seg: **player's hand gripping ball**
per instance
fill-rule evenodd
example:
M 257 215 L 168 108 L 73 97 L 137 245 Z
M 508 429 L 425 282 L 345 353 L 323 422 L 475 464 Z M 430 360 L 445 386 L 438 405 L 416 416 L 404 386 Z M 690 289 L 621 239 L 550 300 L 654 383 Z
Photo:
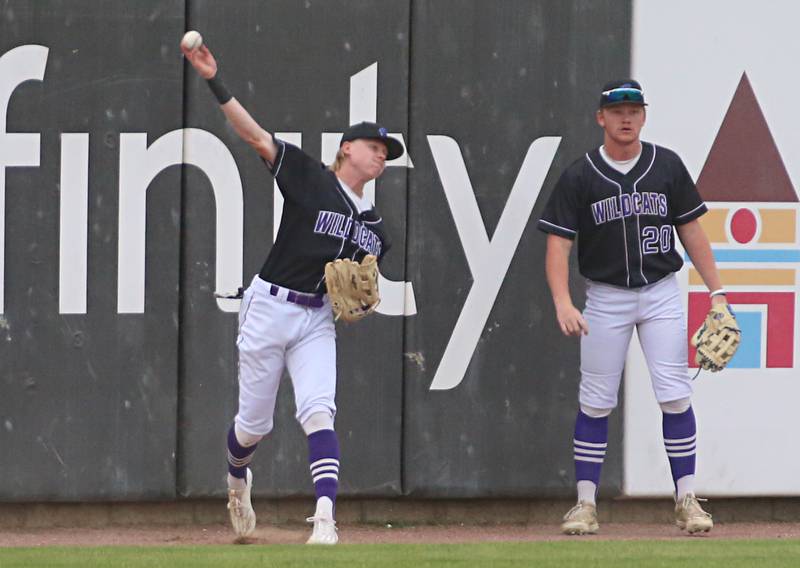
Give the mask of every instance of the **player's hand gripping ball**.
M 194 30 L 191 30 L 185 33 L 181 41 L 181 45 L 187 50 L 192 51 L 199 48 L 203 43 L 202 37 L 200 33 Z
M 690 343 L 697 349 L 696 356 L 696 362 L 702 369 L 714 372 L 720 371 L 728 364 L 735 354 L 741 341 L 741 331 L 733 313 L 727 304 L 717 304 L 712 306 L 703 323 L 693 336 Z
M 347 322 L 352 322 L 360 320 L 374 311 L 380 302 L 378 286 L 378 276 L 377 257 L 373 255 L 366 255 L 361 263 L 348 259 L 338 259 L 332 262 L 328 262 L 325 267 L 325 280 L 333 312 L 337 321 L 341 319 Z

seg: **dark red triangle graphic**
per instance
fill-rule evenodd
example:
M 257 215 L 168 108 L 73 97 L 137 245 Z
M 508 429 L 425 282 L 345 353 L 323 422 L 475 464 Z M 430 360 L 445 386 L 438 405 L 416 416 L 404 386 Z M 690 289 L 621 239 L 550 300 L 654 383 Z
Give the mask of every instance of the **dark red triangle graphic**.
M 697 182 L 698 190 L 705 201 L 797 202 L 798 198 L 748 78 L 744 72 Z

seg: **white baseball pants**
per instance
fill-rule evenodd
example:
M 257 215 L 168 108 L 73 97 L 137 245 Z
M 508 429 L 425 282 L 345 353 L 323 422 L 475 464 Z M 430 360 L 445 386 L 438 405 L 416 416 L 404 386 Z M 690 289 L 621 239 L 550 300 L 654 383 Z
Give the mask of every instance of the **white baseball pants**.
M 234 421 L 240 429 L 253 435 L 266 435 L 272 430 L 275 405 L 280 381 L 285 367 L 289 372 L 294 389 L 297 419 L 302 425 L 312 414 L 323 412 L 333 416 L 335 412 L 336 368 L 335 326 L 327 294 L 321 308 L 302 306 L 286 301 L 289 290 L 281 287 L 276 295 L 270 295 L 271 284 L 256 276 L 244 294 L 240 310 L 237 343 L 239 354 L 239 409 Z
M 600 409 L 609 409 L 617 407 L 619 386 L 632 333 L 635 326 L 647 362 L 656 399 L 660 403 L 691 397 L 692 384 L 688 374 L 687 326 L 677 278 L 672 274 L 655 283 L 633 290 L 587 280 L 587 300 L 583 315 L 589 327 L 589 334 L 581 337 L 581 366 L 580 401 L 582 405 Z

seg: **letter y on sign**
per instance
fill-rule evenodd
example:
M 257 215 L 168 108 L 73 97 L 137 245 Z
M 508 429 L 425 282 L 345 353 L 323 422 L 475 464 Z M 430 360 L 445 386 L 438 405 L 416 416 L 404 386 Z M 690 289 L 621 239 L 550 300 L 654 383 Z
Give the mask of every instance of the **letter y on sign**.
M 528 150 L 491 241 L 488 237 L 461 153 L 455 140 L 445 136 L 427 136 L 433 156 L 468 262 L 474 281 L 430 387 L 431 391 L 453 389 L 462 381 L 512 259 L 560 143 L 561 137 L 545 137 L 535 140 Z

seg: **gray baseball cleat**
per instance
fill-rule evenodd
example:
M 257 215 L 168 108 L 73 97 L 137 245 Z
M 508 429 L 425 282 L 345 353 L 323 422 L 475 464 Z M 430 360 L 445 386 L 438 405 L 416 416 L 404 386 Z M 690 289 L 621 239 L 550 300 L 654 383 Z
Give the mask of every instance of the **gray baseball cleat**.
M 251 491 L 253 480 L 252 471 L 248 468 L 246 472 L 246 485 L 244 489 L 239 490 L 233 489 L 229 489 L 228 494 L 229 499 L 227 507 L 229 511 L 230 520 L 234 531 L 239 538 L 248 537 L 254 532 L 256 524 L 256 516 L 251 503 Z
M 676 525 L 681 529 L 686 530 L 690 535 L 699 532 L 709 532 L 713 527 L 713 523 L 712 516 L 701 508 L 699 501 L 707 501 L 704 499 L 699 499 L 692 493 L 687 493 L 681 501 L 676 503 L 675 511 Z
M 595 504 L 584 501 L 580 501 L 564 516 L 561 528 L 562 533 L 570 535 L 596 534 L 599 529 L 599 525 L 597 521 L 597 512 Z

